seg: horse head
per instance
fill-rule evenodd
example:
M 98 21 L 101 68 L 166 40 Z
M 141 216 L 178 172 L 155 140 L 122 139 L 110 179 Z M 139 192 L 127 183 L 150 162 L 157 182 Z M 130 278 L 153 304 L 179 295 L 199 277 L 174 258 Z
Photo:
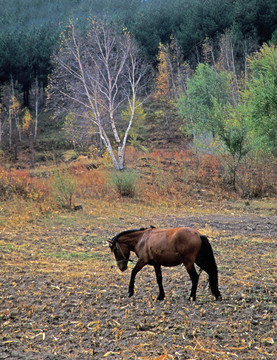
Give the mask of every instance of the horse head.
M 118 267 L 122 272 L 126 270 L 128 267 L 128 263 L 130 255 L 130 251 L 128 246 L 125 244 L 119 244 L 116 238 L 112 240 L 108 240 L 110 248 L 113 253 L 115 257 L 116 262 Z

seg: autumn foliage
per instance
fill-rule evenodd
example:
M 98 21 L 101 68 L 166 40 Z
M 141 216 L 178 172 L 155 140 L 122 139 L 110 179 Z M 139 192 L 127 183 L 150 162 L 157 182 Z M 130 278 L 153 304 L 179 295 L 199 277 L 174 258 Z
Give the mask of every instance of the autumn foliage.
M 1 200 L 8 200 L 12 198 L 17 196 L 22 198 L 26 200 L 32 200 L 38 202 L 43 201 L 49 194 L 49 187 L 46 182 L 41 179 L 32 176 L 28 170 L 21 170 L 13 169 L 7 170 L 4 168 L 0 168 L 0 196 Z
M 112 168 L 109 158 L 105 159 L 98 158 L 90 159 L 83 157 L 78 160 L 62 166 L 46 170 L 21 170 L 0 168 L 0 195 L 2 200 L 7 200 L 17 197 L 39 204 L 46 202 L 55 207 L 53 197 L 57 199 L 60 195 L 67 199 L 70 191 L 70 200 L 64 200 L 71 203 L 70 209 L 75 203 L 83 202 L 89 199 L 107 199 L 114 200 L 125 196 L 132 197 L 147 204 L 163 204 L 168 203 L 173 206 L 182 204 L 188 197 L 192 199 L 207 198 L 213 199 L 237 197 L 238 193 L 242 198 L 253 198 L 276 193 L 276 161 L 272 156 L 271 161 L 266 162 L 262 159 L 246 158 L 238 172 L 237 188 L 235 193 L 231 185 L 231 175 L 228 170 L 228 158 L 209 154 L 196 154 L 191 150 L 170 151 L 166 150 L 156 150 L 148 154 L 137 151 L 134 147 L 129 147 L 126 153 L 127 169 L 116 174 Z M 58 186 L 63 195 L 57 193 Z M 58 180 L 65 183 L 57 184 Z M 64 174 L 58 178 L 57 174 Z

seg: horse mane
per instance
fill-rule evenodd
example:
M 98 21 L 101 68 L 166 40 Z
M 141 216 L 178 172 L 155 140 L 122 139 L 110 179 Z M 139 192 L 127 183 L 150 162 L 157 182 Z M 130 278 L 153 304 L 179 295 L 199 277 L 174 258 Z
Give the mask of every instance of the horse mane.
M 143 227 L 138 229 L 132 229 L 123 231 L 118 234 L 112 238 L 112 242 L 115 243 L 117 240 L 118 242 L 119 237 L 135 232 L 140 231 L 142 231 L 155 228 L 155 227 L 151 225 L 150 227 L 146 228 Z

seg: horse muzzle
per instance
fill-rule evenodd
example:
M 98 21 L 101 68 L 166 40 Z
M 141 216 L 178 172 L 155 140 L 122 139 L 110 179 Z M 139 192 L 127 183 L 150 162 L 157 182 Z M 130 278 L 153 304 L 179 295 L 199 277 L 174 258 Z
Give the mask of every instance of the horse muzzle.
M 127 271 L 128 265 L 128 261 L 124 260 L 120 260 L 122 261 L 118 261 L 117 264 L 118 267 L 123 273 L 126 269 Z

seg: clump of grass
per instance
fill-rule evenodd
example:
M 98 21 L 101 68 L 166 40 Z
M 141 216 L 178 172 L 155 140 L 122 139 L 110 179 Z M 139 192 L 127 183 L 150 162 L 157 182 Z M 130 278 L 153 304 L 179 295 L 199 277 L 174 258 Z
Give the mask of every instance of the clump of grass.
M 75 193 L 76 187 L 76 182 L 73 175 L 66 169 L 62 170 L 55 170 L 53 173 L 54 177 L 54 181 L 51 186 L 54 198 L 58 206 L 65 209 L 71 210 L 73 205 L 73 198 Z
M 118 171 L 113 171 L 111 174 L 110 183 L 113 188 L 122 196 L 125 197 L 129 197 L 133 198 L 134 197 L 136 193 L 139 175 L 136 171 L 128 169 L 124 169 L 126 170 Z

